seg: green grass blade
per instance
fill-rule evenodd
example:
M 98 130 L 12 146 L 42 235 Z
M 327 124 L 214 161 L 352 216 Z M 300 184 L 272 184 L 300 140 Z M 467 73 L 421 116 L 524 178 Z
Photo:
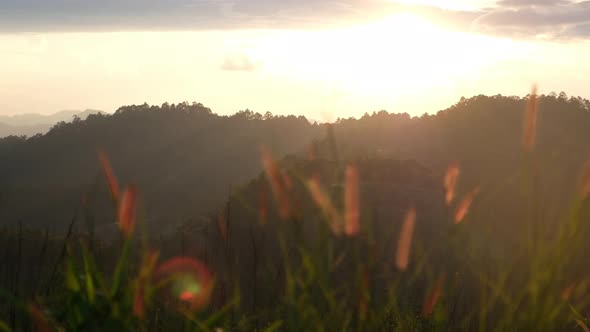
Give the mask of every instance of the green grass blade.
M 0 331 L 6 332 L 10 332 L 12 331 L 8 326 L 7 324 L 0 320 Z
M 115 271 L 113 276 L 113 280 L 111 292 L 111 297 L 115 297 L 119 290 L 124 267 L 127 261 L 128 251 L 129 253 L 131 242 L 131 237 L 125 239 L 122 251 L 117 263 Z

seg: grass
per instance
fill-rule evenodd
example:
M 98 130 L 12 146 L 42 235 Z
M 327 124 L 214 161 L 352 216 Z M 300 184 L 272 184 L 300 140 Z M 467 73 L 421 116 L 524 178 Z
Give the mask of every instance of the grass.
M 50 239 L 48 233 L 36 234 L 41 250 L 36 254 L 37 268 L 47 272 L 47 286 L 39 279 L 30 284 L 20 283 L 22 261 L 34 261 L 23 256 L 23 246 L 28 244 L 22 226 L 16 235 L 6 232 L 3 237 L 17 240 L 7 244 L 7 257 L 16 257 L 14 268 L 6 270 L 11 285 L 0 293 L 4 304 L 0 313 L 9 313 L 8 322 L 0 322 L 0 331 L 286 331 L 588 331 L 588 319 L 590 279 L 583 268 L 587 227 L 584 222 L 590 214 L 590 166 L 582 175 L 578 192 L 564 218 L 553 225 L 536 223 L 534 200 L 530 203 L 529 218 L 522 221 L 529 237 L 508 254 L 499 255 L 489 248 L 481 248 L 485 234 L 468 219 L 478 200 L 479 187 L 459 196 L 456 184 L 461 174 L 460 165 L 452 164 L 441 182 L 448 214 L 440 219 L 441 231 L 425 240 L 414 230 L 420 222 L 421 210 L 407 205 L 404 218 L 389 227 L 394 233 L 386 233 L 363 212 L 360 203 L 362 179 L 355 163 L 334 167 L 334 179 L 343 178 L 343 190 L 326 187 L 316 178 L 289 173 L 263 149 L 262 160 L 272 196 L 260 191 L 258 208 L 252 208 L 253 222 L 240 222 L 241 214 L 235 216 L 230 199 L 224 213 L 204 231 L 202 247 L 193 256 L 186 247 L 194 244 L 195 239 L 185 240 L 185 230 L 180 230 L 181 255 L 164 258 L 164 249 L 143 231 L 139 202 L 140 190 L 131 185 L 121 189 L 106 155 L 102 152 L 99 158 L 106 177 L 121 233 L 120 243 L 103 246 L 93 237 L 75 236 L 73 219 L 65 236 L 60 239 Z M 527 111 L 523 139 L 523 182 L 527 191 L 534 187 L 534 135 L 537 111 L 533 92 Z M 305 193 L 310 208 L 297 207 L 296 193 Z M 52 254 L 56 262 L 44 269 Z M 333 156 L 338 153 L 333 143 Z

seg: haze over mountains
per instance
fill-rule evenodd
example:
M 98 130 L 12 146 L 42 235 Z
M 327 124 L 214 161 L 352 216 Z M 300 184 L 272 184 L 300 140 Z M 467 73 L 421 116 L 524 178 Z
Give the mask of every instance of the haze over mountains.
M 118 250 L 132 244 L 134 256 L 152 245 L 162 257 L 195 257 L 215 273 L 216 288 L 210 306 L 221 309 L 228 302 L 228 290 L 239 286 L 241 310 L 249 314 L 261 311 L 268 322 L 285 314 L 275 311 L 288 288 L 290 271 L 299 271 L 300 291 L 291 292 L 313 299 L 325 286 L 309 288 L 307 280 L 318 271 L 319 282 L 352 300 L 343 303 L 356 310 L 359 299 L 355 285 L 367 285 L 356 280 L 370 280 L 372 313 L 388 307 L 384 297 L 392 283 L 397 286 L 393 299 L 403 299 L 413 323 L 407 331 L 462 330 L 469 322 L 481 299 L 481 275 L 495 273 L 504 283 L 506 270 L 513 276 L 504 287 L 511 294 L 529 290 L 527 274 L 550 276 L 544 284 L 557 308 L 563 306 L 563 287 L 590 274 L 587 262 L 590 208 L 590 100 L 559 94 L 517 97 L 479 95 L 462 99 L 438 113 L 412 117 L 407 113 L 374 112 L 325 124 L 312 123 L 303 116 L 278 116 L 245 110 L 225 117 L 198 103 L 122 106 L 113 114 L 98 113 L 55 124 L 45 135 L 0 137 L 0 243 L 6 264 L 0 264 L 0 285 L 20 285 L 19 294 L 36 294 L 39 279 L 52 281 L 55 268 L 43 263 L 49 250 L 50 262 L 58 261 L 76 242 L 92 250 L 102 262 L 116 263 Z M 451 305 L 449 317 L 461 317 L 467 324 L 451 318 L 438 330 L 419 311 L 429 287 L 446 275 L 448 279 L 439 309 Z M 528 327 L 541 318 L 524 315 L 522 331 L 562 331 L 563 322 L 557 321 L 547 329 Z M 361 332 L 390 330 L 379 318 L 374 328 L 358 328 Z M 326 301 L 320 299 L 316 305 L 318 321 L 323 321 Z M 178 319 L 172 318 L 160 330 L 178 330 Z M 445 184 L 449 168 L 456 170 L 451 191 Z M 315 330 L 316 321 L 306 324 L 285 331 Z M 23 265 L 23 277 L 15 277 L 12 266 Z M 532 122 L 534 140 L 524 140 L 526 133 Z M 124 243 L 128 229 L 130 224 L 135 229 Z M 126 223 L 128 212 L 133 214 L 131 224 Z M 537 251 L 548 255 L 536 260 Z M 311 306 L 302 302 L 305 313 Z M 509 327 L 515 320 L 505 319 Z M 498 310 L 506 304 L 496 303 Z M 325 331 L 347 329 L 336 327 Z
M 116 113 L 91 115 L 85 120 L 59 124 L 46 134 L 28 139 L 10 137 L 0 140 L 0 185 L 2 197 L 0 201 L 0 220 L 9 225 L 21 220 L 36 227 L 62 229 L 77 212 L 81 201 L 88 202 L 100 225 L 112 221 L 106 187 L 97 158 L 99 148 L 108 154 L 122 183 L 136 183 L 141 191 L 147 217 L 162 230 L 192 220 L 203 220 L 218 212 L 230 193 L 258 175 L 261 169 L 259 147 L 269 147 L 278 159 L 291 153 L 303 158 L 312 145 L 316 156 L 329 162 L 348 163 L 358 160 L 384 161 L 391 160 L 414 160 L 436 176 L 441 176 L 447 166 L 456 160 L 462 167 L 461 191 L 467 192 L 479 185 L 496 193 L 483 201 L 491 208 L 505 206 L 493 215 L 480 216 L 498 226 L 497 217 L 519 217 L 517 184 L 513 180 L 523 163 L 521 139 L 527 97 L 477 96 L 459 102 L 438 114 L 411 118 L 407 113 L 393 114 L 383 111 L 367 114 L 359 119 L 340 119 L 330 126 L 311 124 L 304 117 L 263 115 L 246 110 L 231 116 L 219 116 L 201 104 L 165 104 L 161 106 L 137 105 L 121 107 Z M 579 170 L 590 152 L 590 101 L 580 98 L 570 98 L 563 94 L 539 97 L 539 123 L 536 153 L 532 156 L 539 162 L 538 175 L 543 185 L 538 188 L 539 199 L 548 202 L 548 215 L 555 215 L 574 190 Z M 384 190 L 376 179 L 376 191 Z
M 86 119 L 87 115 L 99 113 L 102 111 L 88 109 L 84 111 L 72 110 L 66 110 L 51 114 L 46 114 L 30 113 L 7 116 L 0 115 L 0 137 L 3 137 L 13 135 L 19 136 L 24 135 L 29 137 L 38 134 L 44 134 L 55 124 L 62 121 L 68 122 L 73 120 L 74 116 L 78 116 L 82 119 Z
M 260 171 L 259 147 L 264 144 L 281 155 L 296 151 L 323 132 L 319 126 L 313 126 L 303 117 L 286 117 L 262 116 L 249 111 L 240 112 L 232 116 L 218 116 L 202 104 L 181 104 L 156 106 L 142 105 L 121 107 L 114 115 L 102 114 L 89 115 L 87 119 L 57 125 L 45 135 L 27 139 L 10 137 L 0 140 L 0 157 L 3 161 L 0 172 L 3 197 L 2 220 L 10 221 L 16 218 L 41 227 L 62 227 L 64 219 L 69 219 L 75 214 L 83 196 L 98 197 L 93 208 L 102 224 L 108 220 L 110 204 L 97 157 L 97 150 L 103 150 L 110 156 L 114 168 L 122 183 L 135 183 L 141 188 L 149 218 L 159 220 L 165 224 L 177 224 L 190 218 L 201 218 L 221 204 L 228 194 L 230 185 L 238 186 Z M 21 206 L 12 210 L 7 207 L 13 204 Z
M 60 331 L 363 332 L 401 331 L 432 332 L 461 331 L 590 332 L 590 0 L 0 0 L 0 332 Z

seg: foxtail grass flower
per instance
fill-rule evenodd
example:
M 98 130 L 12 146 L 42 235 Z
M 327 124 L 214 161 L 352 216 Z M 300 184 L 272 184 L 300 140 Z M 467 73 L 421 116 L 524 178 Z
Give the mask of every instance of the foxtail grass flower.
M 440 297 L 442 293 L 442 289 L 445 277 L 445 273 L 441 273 L 437 279 L 434 287 L 432 291 L 428 295 L 425 300 L 422 311 L 423 317 L 428 318 L 433 312 L 437 302 Z
M 460 171 L 457 163 L 453 162 L 447 169 L 444 179 L 445 197 L 445 201 L 447 205 L 450 205 L 454 199 L 455 195 L 455 190 L 458 177 Z
M 135 292 L 133 306 L 133 313 L 136 317 L 141 318 L 144 316 L 145 310 L 145 297 L 146 289 L 150 280 L 152 272 L 156 264 L 159 257 L 159 252 L 155 251 L 152 251 L 144 255 L 137 282 L 136 290 Z
M 457 207 L 454 218 L 454 223 L 457 224 L 461 223 L 469 211 L 469 209 L 473 201 L 479 192 L 479 188 L 476 188 L 464 197 Z
M 412 240 L 413 236 L 414 228 L 416 217 L 416 211 L 413 207 L 408 210 L 406 214 L 401 228 L 399 237 L 398 242 L 396 258 L 396 265 L 399 270 L 404 271 L 406 270 L 408 266 Z
M 590 332 L 590 328 L 586 325 L 586 323 L 579 319 L 575 319 L 575 320 L 580 327 L 585 331 L 583 332 Z
M 261 185 L 259 191 L 259 202 L 258 206 L 259 218 L 259 224 L 264 225 L 266 222 L 268 216 L 267 195 L 266 187 L 263 185 Z
M 261 160 L 266 174 L 271 186 L 274 195 L 277 200 L 279 207 L 279 214 L 281 218 L 286 219 L 290 217 L 291 213 L 291 209 L 285 183 L 278 166 L 275 161 L 271 156 L 269 151 L 265 147 L 261 147 Z
M 568 301 L 571 296 L 575 288 L 575 286 L 576 285 L 572 284 L 571 285 L 564 289 L 561 294 L 561 299 L 564 301 Z
M 313 144 L 309 144 L 306 146 L 307 154 L 308 161 L 314 161 L 315 159 L 315 149 Z
M 345 233 L 349 236 L 356 236 L 360 229 L 359 189 L 359 178 L 357 166 L 349 165 L 346 170 L 345 195 Z
M 217 220 L 218 229 L 223 240 L 226 241 L 228 240 L 228 227 L 226 219 L 223 214 L 224 213 L 219 213 Z
M 360 288 L 359 311 L 359 318 L 362 320 L 366 320 L 369 308 L 370 297 L 369 286 L 369 275 L 367 269 L 364 267 L 361 276 Z
M 585 199 L 590 193 L 590 161 L 588 161 L 584 167 L 582 174 L 579 181 L 579 194 L 582 199 Z
M 129 185 L 126 189 L 122 194 L 118 212 L 118 221 L 119 227 L 123 234 L 127 237 L 131 235 L 134 229 L 136 220 L 137 204 L 137 188 L 133 185 Z
M 47 317 L 39 307 L 35 304 L 29 303 L 27 307 L 28 310 L 33 322 L 34 322 L 35 330 L 41 332 L 49 332 L 53 330 L 50 326 L 49 321 Z
M 342 217 L 339 212 L 335 208 L 330 198 L 320 187 L 318 182 L 312 179 L 308 183 L 308 190 L 310 191 L 312 198 L 315 203 L 323 212 L 327 218 L 330 226 L 330 228 L 333 234 L 339 236 L 342 232 Z
M 532 89 L 527 106 L 525 117 L 524 126 L 524 132 L 523 143 L 524 149 L 528 152 L 532 151 L 535 141 L 537 122 L 538 105 L 537 104 L 537 86 L 533 85 Z
M 107 181 L 112 198 L 116 202 L 118 202 L 120 194 L 120 190 L 119 187 L 118 182 L 114 174 L 110 161 L 108 157 L 104 151 L 99 151 L 98 155 L 104 173 Z
M 283 170 L 281 173 L 284 186 L 287 190 L 291 190 L 293 186 L 293 183 L 291 178 L 287 172 Z

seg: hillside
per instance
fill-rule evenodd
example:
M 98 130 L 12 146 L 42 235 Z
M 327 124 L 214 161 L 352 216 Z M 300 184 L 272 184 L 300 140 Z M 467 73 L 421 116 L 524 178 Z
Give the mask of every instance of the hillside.
M 22 114 L 10 116 L 0 116 L 0 138 L 13 135 L 16 136 L 26 136 L 30 137 L 39 134 L 44 134 L 55 124 L 62 121 L 67 122 L 71 122 L 75 115 L 81 119 L 86 119 L 88 115 L 92 114 L 103 113 L 100 111 L 88 109 L 84 111 L 62 111 L 52 114 L 46 115 L 34 113 Z
M 411 118 L 408 114 L 391 114 L 384 111 L 368 114 L 359 119 L 339 119 L 332 127 L 327 140 L 325 126 L 311 125 L 302 117 L 276 117 L 244 111 L 229 117 L 216 115 L 200 104 L 188 104 L 153 106 L 146 105 L 121 107 L 114 115 L 91 115 L 86 121 L 78 120 L 70 124 L 61 123 L 45 135 L 26 140 L 6 137 L 0 144 L 0 185 L 3 196 L 0 217 L 6 225 L 21 220 L 27 223 L 43 227 L 63 227 L 76 212 L 82 197 L 88 196 L 98 218 L 104 223 L 110 218 L 105 200 L 91 201 L 97 190 L 106 191 L 96 155 L 99 148 L 105 150 L 122 182 L 138 184 L 143 196 L 148 218 L 163 228 L 191 220 L 200 220 L 217 211 L 225 200 L 232 184 L 235 188 L 260 172 L 259 147 L 263 145 L 271 148 L 277 157 L 292 153 L 304 155 L 311 145 L 315 154 L 332 159 L 354 160 L 359 158 L 415 160 L 440 178 L 449 164 L 456 161 L 461 167 L 460 193 L 464 194 L 479 186 L 486 192 L 478 203 L 487 209 L 497 209 L 495 215 L 479 215 L 479 222 L 501 226 L 500 220 L 514 220 L 523 212 L 519 200 L 526 194 L 517 189 L 522 185 L 515 180 L 527 163 L 535 163 L 536 204 L 549 219 L 559 216 L 574 191 L 579 172 L 590 151 L 590 102 L 579 98 L 568 98 L 563 94 L 539 97 L 539 115 L 536 151 L 528 157 L 522 153 L 523 116 L 527 98 L 495 96 L 478 96 L 462 100 L 437 114 Z
M 97 155 L 98 150 L 105 150 L 122 183 L 134 183 L 139 186 L 149 219 L 157 224 L 159 232 L 184 220 L 203 218 L 215 205 L 222 204 L 232 185 L 238 185 L 260 171 L 258 149 L 263 144 L 280 154 L 291 153 L 320 133 L 320 128 L 309 124 L 304 117 L 263 117 L 247 110 L 230 117 L 217 116 L 201 104 L 184 104 L 152 106 L 147 105 L 122 107 L 113 115 L 90 115 L 87 120 L 76 120 L 71 123 L 60 122 L 46 134 L 28 139 L 9 137 L 0 141 L 0 186 L 2 195 L 0 217 L 4 224 L 12 224 L 19 220 L 29 225 L 53 229 L 64 228 L 73 216 L 78 214 L 83 198 L 96 216 L 98 225 L 112 224 L 112 214 L 109 201 L 99 194 L 106 190 Z
M 122 106 L 114 115 L 96 115 L 57 124 L 48 133 L 27 139 L 13 136 L 0 140 L 0 217 L 6 226 L 0 234 L 5 263 L 0 271 L 0 286 L 22 297 L 36 298 L 45 293 L 45 307 L 59 302 L 57 318 L 73 325 L 98 322 L 97 317 L 115 317 L 133 326 L 137 299 L 152 306 L 142 322 L 161 330 L 178 330 L 185 317 L 173 315 L 175 304 L 207 305 L 203 316 L 223 320 L 224 330 L 251 331 L 263 326 L 286 326 L 285 331 L 305 331 L 321 325 L 328 331 L 356 326 L 358 331 L 406 330 L 410 331 L 509 330 L 516 323 L 522 331 L 568 331 L 578 312 L 588 313 L 589 268 L 585 263 L 590 229 L 585 222 L 590 214 L 590 169 L 580 178 L 587 155 L 590 121 L 589 101 L 563 95 L 531 97 L 479 96 L 464 100 L 434 115 L 415 117 L 382 111 L 356 119 L 340 119 L 332 124 L 312 125 L 303 117 L 262 115 L 246 110 L 231 116 L 219 116 L 200 104 Z M 170 295 L 150 287 L 154 297 L 144 297 L 140 282 L 152 287 L 142 272 L 162 256 L 155 273 L 173 273 Z M 133 189 L 111 197 L 96 152 L 104 150 L 122 187 L 137 183 L 139 206 Z M 535 147 L 523 143 L 525 112 L 536 111 Z M 18 317 L 13 325 L 28 326 L 27 314 L 14 314 L 14 304 L 0 306 L 2 317 Z M 116 285 L 122 272 L 124 285 L 115 296 L 101 272 Z M 71 303 L 80 303 L 90 310 L 83 317 Z M 75 215 L 76 230 L 63 232 Z M 176 288 L 199 295 L 196 300 Z M 93 269 L 92 254 L 102 271 Z M 120 212 L 115 216 L 112 199 Z
M 562 217 L 575 192 L 582 168 L 590 156 L 590 101 L 580 98 L 569 98 L 562 92 L 560 95 L 537 96 L 538 112 L 535 147 L 532 153 L 525 153 L 523 146 L 524 121 L 528 98 L 496 96 L 477 96 L 467 99 L 462 99 L 454 105 L 436 114 L 412 118 L 406 114 L 373 113 L 360 119 L 341 120 L 334 125 L 335 139 L 338 144 L 340 153 L 345 157 L 372 156 L 382 158 L 415 159 L 441 176 L 449 164 L 455 162 L 461 167 L 461 179 L 458 184 L 460 193 L 466 193 L 477 187 L 481 188 L 482 194 L 478 201 L 481 212 L 473 217 L 478 223 L 512 236 L 520 223 L 514 223 L 533 209 L 540 217 L 537 222 L 542 224 Z M 533 198 L 532 206 L 527 206 L 526 198 Z M 534 188 L 532 192 L 522 189 L 527 187 Z

